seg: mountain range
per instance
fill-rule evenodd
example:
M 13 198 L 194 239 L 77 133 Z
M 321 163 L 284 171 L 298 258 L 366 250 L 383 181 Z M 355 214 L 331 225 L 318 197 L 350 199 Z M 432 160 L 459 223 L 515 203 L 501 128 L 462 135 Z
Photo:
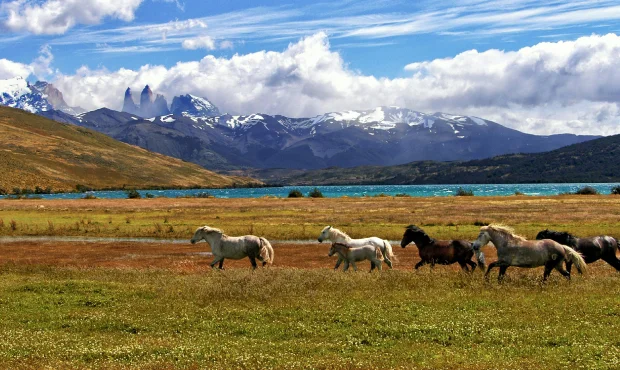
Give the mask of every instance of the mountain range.
M 272 184 L 303 185 L 380 185 L 443 184 L 533 183 L 571 183 L 620 182 L 620 135 L 614 135 L 567 146 L 549 152 L 505 155 L 479 160 L 446 162 L 430 161 L 423 161 L 394 166 L 365 166 L 350 168 L 330 168 L 308 171 L 296 170 L 271 169 L 244 171 L 245 174 Z
M 405 108 L 389 107 L 328 113 L 309 118 L 295 118 L 257 113 L 243 116 L 223 114 L 207 98 L 188 95 L 175 96 L 170 107 L 163 96 L 152 92 L 148 84 L 142 91 L 139 104 L 135 103 L 129 87 L 119 101 L 123 101 L 123 113 L 106 108 L 83 113 L 60 108 L 48 100 L 51 94 L 42 92 L 29 84 L 30 91 L 22 90 L 11 89 L 12 84 L 5 81 L 0 86 L 1 104 L 29 110 L 59 121 L 93 129 L 121 141 L 156 152 L 196 163 L 208 169 L 223 170 L 280 168 L 293 169 L 318 169 L 330 167 L 349 167 L 369 165 L 388 166 L 423 160 L 444 161 L 483 159 L 502 154 L 542 152 L 593 139 L 598 137 L 567 134 L 540 136 L 523 133 L 482 118 L 441 113 L 427 114 Z

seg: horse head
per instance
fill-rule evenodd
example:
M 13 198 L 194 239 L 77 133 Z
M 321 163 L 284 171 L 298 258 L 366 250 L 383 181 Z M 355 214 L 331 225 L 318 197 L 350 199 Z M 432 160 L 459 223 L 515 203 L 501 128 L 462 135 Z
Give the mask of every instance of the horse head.
M 217 233 L 222 234 L 222 232 L 220 229 L 212 228 L 208 226 L 204 226 L 197 228 L 197 229 L 194 234 L 190 241 L 193 245 L 194 244 L 202 240 L 206 240 L 207 236 L 212 233 Z
M 347 245 L 342 243 L 332 243 L 332 245 L 329 250 L 328 255 L 330 257 L 337 253 L 338 253 L 339 249 L 341 252 L 344 248 L 344 250 L 351 248 Z
M 567 232 L 561 232 L 545 229 L 537 234 L 536 239 L 539 240 L 546 239 L 550 239 L 555 241 L 561 244 L 571 246 L 577 244 L 576 238 Z
M 404 248 L 413 241 L 417 245 L 423 245 L 432 244 L 435 240 L 429 236 L 420 228 L 414 225 L 410 225 L 406 227 L 405 232 L 401 241 L 401 247 Z
M 484 226 L 482 227 L 481 227 L 479 235 L 476 240 L 472 243 L 472 248 L 476 251 L 480 250 L 481 247 L 487 244 L 491 241 L 491 236 L 489 233 L 489 228 L 488 226 Z
M 322 231 L 318 238 L 318 242 L 321 243 L 325 240 L 329 240 L 330 236 L 330 231 L 332 227 L 333 226 L 326 226 Z

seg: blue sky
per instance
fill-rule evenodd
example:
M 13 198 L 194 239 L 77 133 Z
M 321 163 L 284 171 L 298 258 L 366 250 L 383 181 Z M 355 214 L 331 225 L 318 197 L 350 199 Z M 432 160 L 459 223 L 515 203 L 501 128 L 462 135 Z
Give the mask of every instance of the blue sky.
M 586 67 L 617 57 L 616 38 L 604 36 L 620 34 L 620 3 L 616 1 L 453 0 L 445 1 L 354 0 L 342 1 L 284 1 L 112 0 L 4 0 L 0 6 L 0 76 L 30 73 L 29 79 L 45 78 L 63 87 L 69 101 L 89 108 L 113 104 L 115 97 L 94 85 L 105 83 L 117 90 L 126 85 L 137 88 L 147 81 L 168 97 L 183 91 L 207 95 L 226 111 L 243 114 L 256 110 L 300 116 L 305 116 L 335 109 L 362 109 L 367 104 L 403 105 L 420 110 L 447 110 L 485 115 L 510 126 L 532 132 L 616 133 L 618 112 L 616 90 L 599 94 L 568 92 L 575 82 L 564 78 L 556 63 L 573 63 L 576 58 L 587 54 Z M 508 84 L 538 73 L 535 58 L 544 58 L 546 79 L 553 78 L 557 87 L 542 95 L 534 85 L 515 95 Z M 606 90 L 592 85 L 609 83 L 609 76 L 593 81 L 595 73 L 577 68 L 585 89 Z M 485 63 L 499 71 L 493 77 L 503 81 L 505 90 L 488 93 Z M 447 89 L 448 85 L 469 89 L 481 98 L 477 100 Z M 274 103 L 267 100 L 269 96 L 296 96 L 300 101 Z M 330 90 L 314 87 L 313 73 L 331 83 Z M 523 75 L 507 76 L 515 71 L 510 67 L 526 60 L 529 70 L 519 70 Z M 254 78 L 265 71 L 274 73 L 261 79 Z M 209 84 L 198 85 L 196 78 L 204 78 Z M 354 90 L 357 96 L 352 99 L 345 90 Z M 436 96 L 428 97 L 426 93 L 431 87 Z M 606 65 L 605 71 L 614 69 L 616 65 Z M 495 96 L 504 96 L 506 100 L 498 101 Z M 360 94 L 379 95 L 361 98 Z M 456 67 L 461 75 L 453 75 Z

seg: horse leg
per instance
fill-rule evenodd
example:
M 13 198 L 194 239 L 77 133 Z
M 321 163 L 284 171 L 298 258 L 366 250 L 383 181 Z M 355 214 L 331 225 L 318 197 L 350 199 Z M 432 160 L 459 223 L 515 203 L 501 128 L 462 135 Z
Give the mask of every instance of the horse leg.
M 353 266 L 354 271 L 357 271 L 357 267 L 355 263 L 356 262 L 351 261 L 351 265 Z
M 253 256 L 248 256 L 250 260 L 253 270 L 255 270 L 257 267 L 256 258 Z
M 222 258 L 222 259 L 219 263 L 219 269 L 221 270 L 225 269 L 223 267 L 224 262 L 224 258 Z
M 566 262 L 566 270 L 569 274 L 570 275 L 572 267 L 572 261 L 571 261 L 567 259 Z
M 349 265 L 350 265 L 349 261 L 345 260 L 344 263 L 344 267 L 343 271 L 345 272 L 349 269 Z
M 469 269 L 467 265 L 465 265 L 467 264 L 461 261 L 458 261 L 459 264 L 463 271 L 468 272 L 469 272 Z
M 466 264 L 470 265 L 472 269 L 471 272 L 473 273 L 477 266 L 478 265 L 474 262 L 470 260 L 468 260 L 467 259 Z
M 375 269 L 375 265 L 374 261 L 371 261 L 371 267 L 369 272 L 371 272 Z
M 502 282 L 504 278 L 504 276 L 508 267 L 510 267 L 507 265 L 501 265 L 498 277 L 498 282 Z
M 418 268 L 424 265 L 425 263 L 426 265 L 426 261 L 422 260 L 421 261 L 417 263 L 414 267 L 415 271 L 416 270 L 420 269 Z
M 550 274 L 553 268 L 555 268 L 560 265 L 562 261 L 555 261 L 551 260 L 546 263 L 545 266 L 543 278 L 543 282 L 545 282 Z
M 484 277 L 485 277 L 486 280 L 488 280 L 488 276 L 491 270 L 497 266 L 498 264 L 498 262 L 496 261 L 489 264 L 486 272 Z
M 566 278 L 570 281 L 571 277 L 570 273 L 566 270 L 563 267 L 561 263 L 558 263 L 555 267 L 555 269 L 559 272 Z
M 334 270 L 338 270 L 338 269 L 340 265 L 343 261 L 343 259 L 339 257 L 338 258 L 338 259 L 335 265 Z
M 219 258 L 217 255 L 210 265 L 211 268 L 214 268 L 215 265 L 221 262 L 223 262 L 224 259 L 225 258 L 220 256 Z
M 613 255 L 607 255 L 602 258 L 603 260 L 613 267 L 618 271 L 620 271 L 620 260 L 616 258 L 615 251 Z

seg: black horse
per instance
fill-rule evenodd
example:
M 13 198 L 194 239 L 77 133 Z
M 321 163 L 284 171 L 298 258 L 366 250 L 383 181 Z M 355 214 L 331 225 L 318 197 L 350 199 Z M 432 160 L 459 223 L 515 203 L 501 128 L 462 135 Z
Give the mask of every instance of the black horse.
M 591 263 L 601 259 L 609 264 L 620 272 L 620 260 L 615 256 L 618 249 L 618 242 L 615 238 L 608 236 L 598 236 L 587 238 L 577 238 L 567 232 L 560 232 L 546 229 L 537 234 L 536 239 L 550 239 L 572 248 L 582 255 L 587 264 Z M 570 274 L 572 263 L 567 261 L 566 265 L 567 270 Z
M 406 229 L 401 242 L 401 247 L 405 248 L 409 243 L 414 242 L 418 248 L 421 261 L 416 264 L 414 269 L 417 269 L 425 264 L 430 263 L 431 267 L 437 264 L 449 265 L 458 262 L 463 270 L 469 271 L 467 265 L 471 266 L 473 272 L 478 264 L 471 260 L 474 254 L 474 250 L 471 243 L 465 240 L 436 240 L 428 235 L 421 229 L 414 225 L 409 225 Z M 478 251 L 476 252 L 480 268 L 484 269 L 484 257 L 482 253 Z

